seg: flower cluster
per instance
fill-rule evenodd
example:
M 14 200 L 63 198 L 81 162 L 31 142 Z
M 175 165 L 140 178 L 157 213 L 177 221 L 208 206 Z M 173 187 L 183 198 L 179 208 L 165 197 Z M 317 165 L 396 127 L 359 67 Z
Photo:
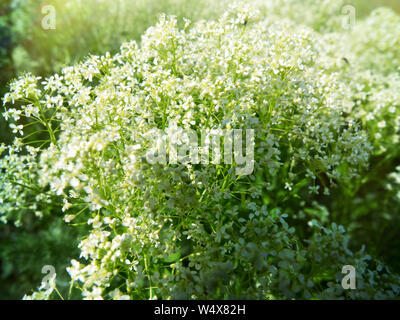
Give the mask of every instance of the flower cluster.
M 398 296 L 400 279 L 363 252 L 353 253 L 347 248 L 347 239 L 336 225 L 326 229 L 314 222 L 309 242 L 304 241 L 288 223 L 289 218 L 278 209 L 289 200 L 297 203 L 299 196 L 327 195 L 336 187 L 357 178 L 367 166 L 372 150 L 367 134 L 356 120 L 351 120 L 346 114 L 354 108 L 352 97 L 358 93 L 349 88 L 346 74 L 339 69 L 341 65 L 328 48 L 335 36 L 318 33 L 308 26 L 263 17 L 263 7 L 256 11 L 239 2 L 215 21 L 202 21 L 179 28 L 176 18 L 164 16 L 143 35 L 141 43 L 131 42 L 123 44 L 119 53 L 94 56 L 43 81 L 29 74 L 16 81 L 4 100 L 7 109 L 4 115 L 9 118 L 16 133 L 25 134 L 24 122 L 46 132 L 37 157 L 23 158 L 23 168 L 35 167 L 37 185 L 63 203 L 66 222 L 84 221 L 91 228 L 79 245 L 81 253 L 68 269 L 74 287 L 80 289 L 85 299 L 115 298 L 312 298 L 377 298 Z M 235 175 L 236 163 L 221 163 L 213 165 L 186 163 L 151 164 L 146 161 L 146 153 L 153 143 L 154 130 L 165 130 L 172 125 L 199 132 L 206 130 L 252 129 L 255 136 L 254 171 L 248 176 Z M 347 263 L 359 269 L 360 290 L 349 296 L 340 285 L 340 269 Z M 16 101 L 22 102 L 20 109 L 11 105 Z M 328 12 L 333 8 L 324 2 Z

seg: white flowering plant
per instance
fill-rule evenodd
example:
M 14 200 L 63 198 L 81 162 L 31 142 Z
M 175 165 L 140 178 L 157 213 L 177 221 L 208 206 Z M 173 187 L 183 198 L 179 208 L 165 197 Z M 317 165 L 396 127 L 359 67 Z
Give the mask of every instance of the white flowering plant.
M 371 64 L 371 58 L 362 58 L 358 65 L 352 57 L 365 54 L 355 52 L 344 41 L 364 28 L 340 33 L 340 18 L 334 16 L 326 26 L 324 17 L 342 6 L 343 1 L 323 2 L 324 6 L 305 19 L 297 17 L 299 1 L 280 1 L 287 19 L 279 19 L 279 10 L 266 17 L 265 8 L 275 8 L 272 2 L 250 6 L 240 2 L 233 5 L 217 19 L 203 20 L 193 23 L 186 19 L 181 27 L 174 16 L 161 16 L 159 22 L 144 33 L 140 43 L 133 41 L 124 43 L 116 54 L 94 55 L 47 78 L 26 74 L 14 81 L 4 99 L 4 115 L 16 137 L 13 145 L 3 146 L 1 199 L 7 203 L 0 210 L 0 220 L 18 224 L 30 213 L 45 217 L 60 213 L 71 229 L 86 225 L 78 231 L 80 254 L 70 256 L 68 297 L 91 299 L 218 299 L 238 298 L 271 299 L 378 299 L 399 297 L 400 277 L 376 255 L 358 247 L 354 225 L 361 221 L 337 204 L 343 198 L 352 207 L 351 195 L 355 195 L 365 183 L 365 175 L 380 153 L 395 154 L 393 130 L 383 131 L 379 138 L 374 130 L 385 128 L 382 123 L 396 97 L 380 96 L 379 85 L 396 89 L 396 78 L 387 76 L 387 65 L 381 69 Z M 238 162 L 213 162 L 215 155 L 206 163 L 149 163 L 147 155 L 154 145 L 154 131 L 180 128 L 200 134 L 202 130 L 254 130 L 253 170 L 247 175 L 237 175 Z M 353 265 L 357 271 L 357 290 L 346 291 L 341 284 L 343 265 Z M 42 288 L 26 298 L 55 298 L 60 295 L 53 280 L 51 288 Z M 379 98 L 382 105 L 378 123 L 368 124 L 369 110 Z M 353 74 L 367 82 L 370 73 L 376 85 L 367 87 L 350 79 Z M 387 144 L 385 151 L 376 147 L 380 138 Z M 348 236 L 338 220 L 351 229 Z M 208 158 L 208 154 L 202 147 L 197 151 Z M 373 25 L 380 14 L 370 16 Z M 392 173 L 387 179 L 397 179 Z

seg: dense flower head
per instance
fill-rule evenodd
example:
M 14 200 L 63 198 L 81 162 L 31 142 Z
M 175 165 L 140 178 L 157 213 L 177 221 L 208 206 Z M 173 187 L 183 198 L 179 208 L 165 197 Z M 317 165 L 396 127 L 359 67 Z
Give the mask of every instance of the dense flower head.
M 341 227 L 325 228 L 314 222 L 310 232 L 312 236 L 308 243 L 302 243 L 277 204 L 265 199 L 296 199 L 295 194 L 327 194 L 338 184 L 345 184 L 354 179 L 367 167 L 372 148 L 367 133 L 356 120 L 351 120 L 346 114 L 355 109 L 354 96 L 361 93 L 348 87 L 347 74 L 339 68 L 344 64 L 322 47 L 335 37 L 315 32 L 312 27 L 265 17 L 260 6 L 258 11 L 240 3 L 233 6 L 217 20 L 199 22 L 179 28 L 176 18 L 164 16 L 143 35 L 140 45 L 134 41 L 123 44 L 119 53 L 93 56 L 46 79 L 27 74 L 15 81 L 4 100 L 12 128 L 24 138 L 25 128 L 19 123 L 22 118 L 48 132 L 44 144 L 32 142 L 30 148 L 39 147 L 41 152 L 31 155 L 19 155 L 20 159 L 13 164 L 22 176 L 35 166 L 35 178 L 43 196 L 49 193 L 63 203 L 66 223 L 86 221 L 91 230 L 80 243 L 80 259 L 74 259 L 68 271 L 85 298 L 215 298 L 240 297 L 269 298 L 324 297 L 334 298 L 347 296 L 339 282 L 330 282 L 327 288 L 321 289 L 325 272 L 338 281 L 340 274 L 336 264 L 353 264 L 366 272 L 360 274 L 361 289 L 350 298 L 391 297 L 399 293 L 399 279 L 388 270 L 379 275 L 366 261 L 373 260 L 362 252 L 353 253 L 347 247 L 347 240 Z M 146 152 L 153 146 L 155 129 L 169 130 L 172 126 L 196 131 L 224 129 L 252 129 L 255 133 L 254 171 L 248 176 L 235 176 L 236 163 L 203 164 L 199 163 L 151 164 L 146 161 Z M 380 99 L 383 108 L 388 108 L 395 98 L 385 104 L 376 90 L 370 99 Z M 374 292 L 374 283 L 389 283 L 379 292 Z M 315 270 L 307 270 L 306 263 L 311 261 L 317 266 Z M 326 0 L 324 4 L 328 12 L 333 9 Z M 21 108 L 11 106 L 18 100 Z M 292 8 L 292 1 L 282 1 Z M 6 184 L 3 193 L 9 194 Z

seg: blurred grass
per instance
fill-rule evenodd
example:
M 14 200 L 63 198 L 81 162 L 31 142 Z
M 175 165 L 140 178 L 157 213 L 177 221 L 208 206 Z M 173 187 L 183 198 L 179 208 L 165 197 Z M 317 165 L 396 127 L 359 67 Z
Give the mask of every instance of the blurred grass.
M 374 9 L 378 7 L 385 6 L 389 7 L 396 11 L 400 13 L 400 1 L 398 0 L 349 0 L 348 3 L 354 5 L 357 9 L 357 13 L 359 17 L 363 17 L 365 16 Z

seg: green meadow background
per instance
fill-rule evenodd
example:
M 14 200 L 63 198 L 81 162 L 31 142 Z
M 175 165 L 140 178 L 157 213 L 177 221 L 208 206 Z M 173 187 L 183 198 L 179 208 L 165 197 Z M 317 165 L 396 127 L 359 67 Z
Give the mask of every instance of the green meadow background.
M 140 41 L 141 34 L 150 26 L 156 22 L 160 13 L 175 14 L 178 18 L 186 17 L 194 21 L 204 18 L 213 18 L 225 8 L 216 1 L 154 0 L 150 1 L 139 0 L 135 1 L 100 1 L 102 5 L 96 5 L 95 1 L 74 1 L 56 0 L 0 0 L 0 97 L 8 90 L 8 82 L 27 71 L 45 77 L 59 71 L 63 66 L 72 64 L 82 60 L 90 54 L 115 53 L 124 41 L 133 40 Z M 62 219 L 48 217 L 42 220 L 28 219 L 20 228 L 10 224 L 0 224 L 0 299 L 20 299 L 23 295 L 39 285 L 42 278 L 41 267 L 46 264 L 54 265 L 57 270 L 64 270 L 69 263 L 70 257 L 79 254 L 77 247 L 77 237 L 78 231 L 69 229 L 64 226 Z M 362 19 L 374 9 L 381 6 L 388 6 L 400 13 L 400 0 L 355 0 L 347 2 L 356 7 L 357 19 Z M 41 6 L 53 4 L 57 11 L 57 30 L 43 30 L 41 26 Z M 0 119 L 0 143 L 10 143 L 12 136 L 6 123 Z M 389 264 L 398 272 L 400 258 L 395 251 L 385 253 Z M 57 274 L 60 291 L 68 290 L 68 274 L 61 272 Z M 363 204 L 364 211 L 370 212 L 379 207 L 379 192 L 374 200 Z M 373 253 L 382 254 L 377 244 L 370 243 L 368 248 Z M 386 171 L 390 172 L 393 169 L 388 167 Z

